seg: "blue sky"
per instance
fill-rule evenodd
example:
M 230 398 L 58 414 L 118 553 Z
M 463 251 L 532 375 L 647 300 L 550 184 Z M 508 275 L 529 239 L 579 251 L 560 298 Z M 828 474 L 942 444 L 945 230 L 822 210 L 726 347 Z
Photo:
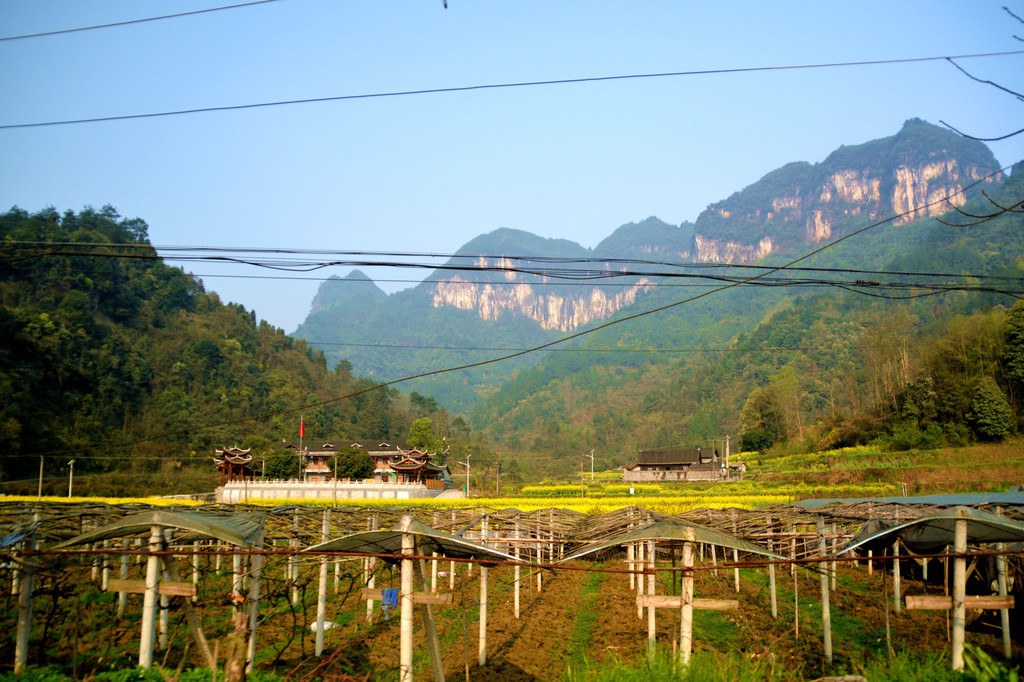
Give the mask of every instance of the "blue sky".
M 1024 127 L 1024 102 L 968 79 L 942 60 L 902 64 L 658 78 L 378 98 L 50 127 L 0 130 L 0 210 L 115 206 L 123 216 L 147 220 L 153 244 L 452 253 L 476 235 L 505 226 L 594 246 L 620 225 L 654 215 L 673 224 L 695 219 L 702 209 L 791 161 L 819 162 L 836 147 L 895 134 L 908 117 L 947 122 L 978 137 L 998 136 Z M 255 6 L 78 33 L 0 42 L 0 125 L 359 94 L 587 77 L 916 58 L 1023 50 L 1024 27 L 993 2 L 560 2 L 453 0 L 354 2 L 280 0 Z M 107 23 L 213 7 L 232 2 L 0 0 L 0 37 Z M 262 318 L 291 332 L 304 318 L 319 282 L 215 277 L 269 274 L 249 267 L 200 265 L 192 269 L 224 300 L 242 303 Z M 961 60 L 973 74 L 1024 92 L 1024 55 Z M 1024 160 L 1024 134 L 989 145 L 1003 166 Z M 373 277 L 397 279 L 427 274 L 370 270 Z M 1009 2 L 1011 10 L 1024 17 L 1024 2 Z M 313 278 L 347 274 L 339 269 L 318 272 Z M 388 292 L 410 284 L 385 283 Z

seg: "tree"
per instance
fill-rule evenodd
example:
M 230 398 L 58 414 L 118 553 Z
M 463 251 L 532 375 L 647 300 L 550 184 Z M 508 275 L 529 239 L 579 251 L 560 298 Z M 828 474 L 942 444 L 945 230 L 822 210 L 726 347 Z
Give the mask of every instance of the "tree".
M 435 453 L 440 452 L 444 449 L 444 444 L 434 433 L 432 420 L 427 417 L 423 417 L 414 421 L 412 425 L 411 436 L 407 439 L 406 444 L 411 448 L 415 448 L 425 452 Z
M 286 450 L 276 452 L 267 457 L 266 464 L 265 475 L 267 479 L 295 479 L 299 477 L 300 471 L 299 455 L 295 452 Z
M 338 452 L 335 459 L 336 473 L 336 477 L 340 479 L 348 478 L 351 479 L 360 479 L 372 477 L 374 472 L 374 464 L 372 459 L 364 452 L 355 448 L 351 448 Z
M 983 440 L 1000 440 L 1011 432 L 1014 422 L 1014 414 L 1001 390 L 992 377 L 984 377 L 975 391 L 971 409 L 968 418 L 977 436 Z
M 762 389 L 757 387 L 751 392 L 741 412 L 741 427 L 745 433 L 750 432 L 756 435 L 755 441 L 762 446 L 755 449 L 764 449 L 785 437 L 786 431 L 784 414 L 776 392 L 772 387 Z
M 1024 389 L 1024 301 L 1019 301 L 1008 311 L 1005 321 L 1005 336 L 1004 355 L 1005 371 L 1013 386 Z M 1018 392 L 1018 396 L 1022 394 Z

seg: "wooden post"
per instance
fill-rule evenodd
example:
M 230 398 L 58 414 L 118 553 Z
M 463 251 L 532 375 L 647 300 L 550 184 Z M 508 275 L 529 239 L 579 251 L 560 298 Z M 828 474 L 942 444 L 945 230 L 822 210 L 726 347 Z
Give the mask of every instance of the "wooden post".
M 145 588 L 142 617 L 140 625 L 140 638 L 139 667 L 148 669 L 152 667 L 156 620 L 156 608 L 160 576 L 160 557 L 155 553 L 160 551 L 163 535 L 161 527 L 157 525 L 152 525 L 149 540 L 149 554 L 146 564 Z
M 487 622 L 488 590 L 488 575 L 489 569 L 481 563 L 480 570 L 481 575 L 480 583 L 479 637 L 478 660 L 479 666 L 484 666 L 486 662 Z M 488 531 L 487 524 L 487 517 L 485 516 L 482 522 L 482 528 L 481 535 L 483 544 L 486 544 Z
M 632 572 L 634 569 L 634 564 L 635 554 L 634 543 L 629 543 L 626 548 L 628 570 L 630 571 L 629 576 L 630 589 L 631 591 L 635 589 L 636 574 Z M 628 527 L 630 530 L 634 527 L 633 516 L 633 509 L 629 508 L 627 512 L 628 518 Z
M 898 616 L 901 612 L 901 573 L 899 557 L 900 557 L 899 539 L 898 536 L 893 545 L 893 590 L 894 613 Z
M 433 614 L 433 605 L 428 602 L 422 605 L 421 616 L 427 640 L 433 674 L 434 682 L 445 682 L 442 657 Z M 420 579 L 424 590 L 426 589 L 427 575 L 426 562 L 421 560 L 419 564 L 420 572 Z M 434 565 L 433 574 L 436 582 L 436 570 L 437 560 L 430 562 Z M 414 548 L 417 555 L 421 553 L 418 542 Z M 431 595 L 437 591 L 432 589 Z M 438 556 L 435 551 L 434 556 Z
M 832 522 L 831 527 L 832 534 L 831 545 L 831 550 L 834 556 L 837 551 L 838 547 L 838 541 L 837 524 Z M 831 563 L 831 590 L 834 592 L 837 588 L 837 561 L 834 559 Z
M 1002 645 L 1004 658 L 1008 660 L 1012 657 L 1012 646 L 1009 615 L 1009 610 L 1003 607 L 1000 611 Z M 1007 557 L 1001 554 L 996 557 L 997 579 L 998 594 L 1002 597 L 1007 596 L 1008 592 L 1007 565 Z M 998 543 L 996 546 L 997 551 L 1005 551 L 1005 543 Z M 1002 509 L 997 506 L 996 513 L 998 516 L 1002 516 Z
M 195 612 L 195 608 L 190 600 L 184 600 L 182 606 L 188 624 L 198 648 L 207 664 L 211 669 L 215 667 L 215 659 L 207 641 L 199 618 Z M 165 573 L 170 582 L 160 586 L 160 591 L 164 592 L 166 588 L 186 588 L 191 587 L 191 597 L 195 596 L 197 592 L 196 586 L 181 582 L 173 557 L 163 560 Z
M 655 581 L 656 577 L 655 570 L 655 540 L 649 540 L 647 544 L 647 566 L 650 572 L 647 578 L 647 592 L 650 596 L 655 594 Z M 652 605 L 648 607 L 648 656 L 652 661 L 655 655 L 656 643 L 656 614 L 655 607 Z
M 192 568 L 192 582 L 196 590 L 196 594 L 191 597 L 193 603 L 197 602 L 198 596 L 198 589 L 200 569 L 200 558 L 199 551 L 201 548 L 201 543 L 197 541 L 193 543 Z
M 635 570 L 642 569 L 644 562 L 644 542 L 637 542 L 634 553 L 635 565 Z M 636 581 L 637 597 L 644 595 L 644 578 L 643 574 L 636 574 L 637 579 Z M 637 609 L 637 615 L 638 619 L 642 619 L 643 615 L 643 607 L 638 604 Z
M 368 589 L 372 590 L 375 586 L 376 559 L 372 557 L 368 557 L 364 564 L 364 581 Z M 373 600 L 368 598 L 366 608 L 366 618 L 367 622 L 372 622 L 373 616 Z M 378 522 L 377 514 L 371 515 L 370 530 L 377 530 Z
M 326 597 L 328 578 L 328 560 L 326 555 L 322 555 L 319 559 L 319 577 L 317 607 L 317 626 L 315 640 L 315 655 L 319 657 L 323 654 L 326 611 Z M 323 514 L 321 542 L 327 542 L 330 531 L 330 520 L 329 511 L 325 510 Z
M 520 572 L 521 567 L 517 564 L 514 568 L 514 616 L 517 621 L 520 617 Z M 514 556 L 518 562 L 520 559 L 520 544 L 518 541 L 520 537 L 520 525 L 517 518 L 514 524 L 514 533 L 517 541 L 514 548 Z
M 128 593 L 125 591 L 118 591 L 118 598 L 117 616 L 119 619 L 123 617 L 127 606 L 127 597 Z M 127 580 L 129 568 L 129 558 L 127 554 L 122 554 L 120 561 L 120 571 L 119 575 L 122 580 Z M 122 548 L 127 551 L 130 546 L 130 539 L 125 537 L 122 541 Z
M 101 589 L 106 592 L 110 575 L 109 554 L 104 553 L 102 557 L 101 582 Z M 103 540 L 103 549 L 108 551 L 110 544 L 109 540 Z
M 537 529 L 536 536 L 537 542 L 536 547 L 537 559 L 538 563 L 543 563 L 543 548 L 540 542 L 541 536 L 541 523 L 538 515 L 537 520 Z M 538 567 L 536 574 L 536 590 L 539 594 L 542 590 L 542 570 Z
M 456 574 L 454 561 L 450 561 L 449 574 L 449 590 L 454 592 L 455 582 L 455 574 Z M 453 531 L 454 529 L 454 522 L 456 521 L 457 515 L 456 511 L 452 509 L 451 514 L 451 519 L 453 523 Z
M 233 615 L 238 615 L 242 609 L 242 585 L 243 563 L 243 556 L 236 552 L 232 557 L 232 589 L 231 598 Z
M 413 518 L 411 515 L 406 515 L 401 520 L 402 537 L 401 552 L 403 556 L 401 563 L 400 616 L 400 682 L 413 682 L 413 641 L 414 607 L 413 597 L 414 587 L 413 559 L 404 557 L 413 555 L 415 539 L 409 531 Z
M 23 564 L 22 574 L 19 580 L 18 611 L 14 672 L 15 676 L 21 675 L 27 663 L 29 638 L 31 623 L 35 557 L 26 557 Z M 36 534 L 35 529 L 39 521 L 39 512 L 33 514 L 33 530 L 26 543 L 26 549 L 30 552 L 36 551 Z
M 159 624 L 157 641 L 158 645 L 157 649 L 164 652 L 168 648 L 169 622 L 169 595 L 161 593 L 159 595 Z M 164 548 L 169 549 L 172 542 L 173 534 L 173 530 L 167 527 L 164 531 Z M 161 572 L 160 581 L 169 581 L 169 577 L 166 571 L 166 561 L 160 560 Z
M 792 571 L 793 579 L 794 603 L 794 639 L 799 641 L 799 581 L 795 570 Z M 793 540 L 793 558 L 795 561 L 795 540 Z M 794 570 L 797 564 L 793 563 L 792 562 L 791 566 Z
M 291 600 L 293 605 L 297 606 L 300 602 L 299 579 L 299 563 L 297 554 L 291 554 L 288 558 L 287 563 L 290 568 L 291 592 Z M 292 537 L 289 541 L 289 547 L 293 552 L 297 551 L 300 545 L 299 534 L 298 512 L 293 512 L 293 524 Z
M 952 647 L 952 670 L 963 670 L 964 664 L 963 655 L 965 636 L 966 596 L 966 556 L 961 556 L 967 553 L 967 519 L 961 517 L 955 521 L 954 554 L 961 555 L 954 558 L 953 583 Z
M 684 666 L 689 664 L 692 648 L 694 576 L 692 569 L 694 564 L 694 534 L 692 529 L 687 529 L 682 551 L 682 569 L 680 632 L 680 660 Z
M 830 579 L 829 563 L 823 561 L 817 565 L 820 576 L 822 617 L 823 646 L 826 665 L 831 666 L 833 661 L 829 587 Z M 818 547 L 820 559 L 827 555 L 827 544 L 825 536 L 825 526 L 823 517 L 819 516 L 817 520 L 818 538 Z
M 791 537 L 790 544 L 790 558 L 794 561 L 790 565 L 791 575 L 794 580 L 794 584 L 796 584 L 797 576 L 797 565 L 795 561 L 797 557 L 797 546 L 796 529 L 795 524 L 791 523 L 789 528 L 790 528 Z
M 438 553 L 433 551 L 432 556 L 434 557 L 431 563 L 430 593 L 437 593 L 438 587 L 437 588 L 438 578 L 438 563 L 437 559 Z
M 251 573 L 249 584 L 249 595 L 246 601 L 249 613 L 249 637 L 246 670 L 247 674 L 252 671 L 254 664 L 258 623 L 258 607 L 261 582 L 261 575 L 263 563 L 263 555 L 258 553 L 253 555 L 250 561 Z M 256 539 L 255 550 L 262 551 L 264 539 L 262 530 Z
M 773 619 L 778 617 L 777 591 L 776 578 L 776 565 L 772 563 L 768 566 L 769 574 L 769 578 L 771 613 Z M 772 520 L 770 514 L 767 519 L 767 527 L 768 531 L 767 548 L 770 552 L 774 552 L 774 547 L 772 537 Z
M 734 569 L 734 575 L 735 591 L 738 595 L 740 592 L 740 570 L 737 565 Z M 733 535 L 736 536 L 738 532 L 736 508 L 731 510 Z M 738 550 L 734 548 L 733 551 L 733 561 L 738 564 Z

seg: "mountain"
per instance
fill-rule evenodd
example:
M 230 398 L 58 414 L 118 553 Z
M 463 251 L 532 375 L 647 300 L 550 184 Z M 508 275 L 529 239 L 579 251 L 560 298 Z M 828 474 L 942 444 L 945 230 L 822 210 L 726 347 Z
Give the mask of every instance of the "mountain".
M 311 314 L 339 306 L 347 306 L 354 310 L 362 308 L 368 309 L 385 301 L 388 296 L 372 280 L 359 270 L 354 270 L 344 278 L 330 277 L 329 282 L 342 284 L 343 286 L 321 286 L 311 305 Z
M 872 443 L 879 451 L 956 446 L 991 437 L 983 415 L 995 412 L 978 396 L 991 389 L 1005 419 L 1000 427 L 1011 431 L 1024 412 L 1024 304 L 1018 301 L 1024 294 L 1024 214 L 1009 209 L 1024 198 L 1024 165 L 1020 163 L 1006 182 L 963 204 L 963 210 L 902 225 L 882 224 L 799 265 L 831 271 L 836 287 L 740 286 L 712 291 L 701 298 L 655 287 L 644 301 L 644 309 L 666 306 L 661 312 L 595 331 L 524 370 L 475 408 L 470 418 L 501 452 L 517 459 L 522 470 L 564 477 L 578 470 L 582 453 L 593 453 L 599 469 L 631 464 L 638 449 L 721 445 L 731 433 L 733 450 L 766 448 L 777 440 L 787 441 L 791 452 L 805 452 Z M 856 263 L 866 264 L 891 286 L 863 279 L 863 273 L 842 274 Z M 912 456 L 893 454 L 903 462 L 913 462 Z M 838 455 L 829 466 L 844 467 Z
M 355 439 L 370 436 L 403 442 L 416 418 L 427 417 L 450 432 L 449 445 L 472 437 L 465 426 L 448 429 L 447 414 L 428 401 L 409 399 L 341 368 L 330 371 L 322 354 L 264 322 L 240 305 L 224 304 L 190 275 L 164 264 L 149 242 L 144 221 L 120 217 L 112 207 L 61 213 L 49 208 L 33 214 L 15 208 L 0 215 L 0 452 L 0 482 L 5 493 L 30 487 L 34 495 L 37 473 L 45 463 L 48 491 L 54 491 L 54 479 L 67 486 L 66 461 L 75 458 L 75 490 L 104 494 L 142 494 L 155 489 L 177 492 L 209 492 L 217 483 L 211 460 L 215 449 L 237 445 L 251 449 L 259 462 L 295 436 L 302 413 L 309 438 Z M 345 305 L 353 309 L 387 298 L 368 280 L 354 275 L 350 288 L 329 293 L 348 293 Z M 353 400 L 337 400 L 355 393 Z
M 977 179 L 990 188 L 1003 181 L 989 148 L 914 118 L 894 136 L 836 150 L 821 163 L 791 162 L 724 200 L 713 203 L 692 224 L 670 225 L 655 217 L 620 226 L 591 250 L 566 240 L 545 239 L 521 230 L 502 228 L 474 238 L 417 287 L 383 297 L 361 274 L 323 282 L 306 319 L 293 334 L 322 349 L 331 364 L 346 360 L 355 372 L 384 381 L 498 357 L 510 349 L 531 347 L 609 319 L 642 305 L 654 305 L 678 293 L 658 294 L 667 279 L 646 275 L 626 276 L 639 261 L 686 263 L 750 263 L 806 249 L 892 214 L 900 214 L 895 223 L 909 225 L 923 217 L 949 211 L 944 195 L 958 206 L 980 190 L 962 191 Z M 432 395 L 450 408 L 467 413 L 519 371 L 543 361 L 543 354 L 532 354 L 498 364 L 415 381 L 415 390 Z M 549 268 L 563 260 L 594 259 L 602 280 L 561 279 L 549 274 L 530 274 L 530 268 Z M 864 262 L 871 251 L 847 252 L 848 263 Z M 742 297 L 736 302 L 741 311 L 751 303 Z M 342 345 L 355 338 L 360 345 Z
M 725 200 L 711 204 L 698 218 L 695 226 L 696 260 L 708 262 L 752 262 L 778 251 L 787 252 L 841 236 L 867 222 L 896 214 L 895 224 L 907 224 L 926 217 L 944 214 L 954 206 L 961 206 L 969 199 L 963 188 L 982 179 L 982 185 L 995 186 L 1002 180 L 998 163 L 986 146 L 918 119 L 910 119 L 896 135 L 855 146 L 839 148 L 818 165 L 801 162 L 787 164 Z

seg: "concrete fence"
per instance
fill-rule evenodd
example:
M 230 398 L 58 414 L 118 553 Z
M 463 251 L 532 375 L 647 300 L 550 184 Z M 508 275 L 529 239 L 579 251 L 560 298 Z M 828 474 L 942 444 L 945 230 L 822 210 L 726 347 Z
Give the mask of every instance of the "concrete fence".
M 216 489 L 216 501 L 223 503 L 240 503 L 248 500 L 269 499 L 307 499 L 334 500 L 369 499 L 408 499 L 437 497 L 443 490 L 437 489 L 428 489 L 424 484 L 414 483 L 317 482 L 306 482 L 299 480 L 275 480 L 256 482 L 232 482 Z

